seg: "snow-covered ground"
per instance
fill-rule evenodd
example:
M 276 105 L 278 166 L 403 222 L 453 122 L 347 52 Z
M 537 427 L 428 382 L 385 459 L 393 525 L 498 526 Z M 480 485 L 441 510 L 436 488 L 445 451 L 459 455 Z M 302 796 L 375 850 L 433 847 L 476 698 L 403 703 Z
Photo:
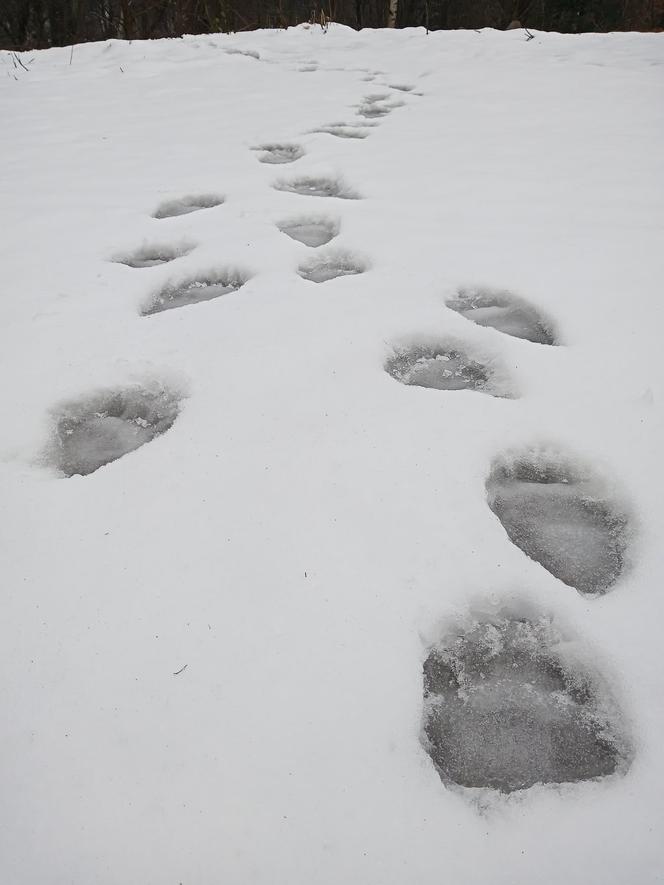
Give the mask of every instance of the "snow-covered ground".
M 379 885 L 564 883 L 568 885 L 644 885 L 664 881 L 664 671 L 661 660 L 662 415 L 664 35 L 561 35 L 489 32 L 360 32 L 334 26 L 127 44 L 115 41 L 25 54 L 0 53 L 0 240 L 4 400 L 0 452 L 3 502 L 0 875 L 2 885 Z M 549 624 L 562 659 L 588 673 L 610 700 L 625 752 L 615 774 L 577 783 L 538 785 L 508 793 L 444 783 L 427 752 L 423 723 L 423 665 L 435 643 L 505 613 Z M 566 459 L 582 472 L 569 481 L 603 500 L 622 532 L 621 570 L 604 595 L 581 594 L 510 542 L 507 480 L 512 450 Z M 559 346 L 536 343 L 483 327 L 445 304 L 473 286 L 510 290 L 544 320 Z M 604 550 L 604 535 L 549 528 L 570 562 Z M 478 368 L 478 390 L 437 390 L 440 364 L 456 366 L 465 354 Z M 95 431 L 104 425 L 109 446 L 135 450 L 96 471 Z M 176 216 L 183 198 L 202 197 L 211 207 Z M 328 244 L 308 247 L 280 230 L 293 227 Z M 186 307 L 176 304 L 228 290 L 228 294 Z

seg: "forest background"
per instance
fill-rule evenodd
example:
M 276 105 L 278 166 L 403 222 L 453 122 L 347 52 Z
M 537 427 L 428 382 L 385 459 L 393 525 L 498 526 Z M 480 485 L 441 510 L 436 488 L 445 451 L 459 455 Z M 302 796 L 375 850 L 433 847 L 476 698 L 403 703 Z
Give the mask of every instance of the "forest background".
M 21 50 L 109 39 L 142 39 L 180 36 L 184 34 L 245 31 L 260 28 L 284 28 L 308 21 L 320 24 L 335 21 L 355 28 L 406 27 L 424 26 L 430 30 L 522 27 L 571 33 L 635 30 L 653 31 L 664 28 L 664 0 L 315 0 L 157 0 L 0 0 L 0 48 Z

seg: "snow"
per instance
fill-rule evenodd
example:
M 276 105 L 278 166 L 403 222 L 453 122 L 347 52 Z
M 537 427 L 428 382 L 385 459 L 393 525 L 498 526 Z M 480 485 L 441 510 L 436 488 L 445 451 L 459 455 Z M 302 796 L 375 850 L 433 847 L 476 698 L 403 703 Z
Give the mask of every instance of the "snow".
M 0 830 L 0 881 L 19 885 L 81 883 L 296 885 L 523 882 L 618 885 L 663 881 L 664 676 L 660 654 L 662 384 L 662 36 L 468 32 L 359 32 L 333 26 L 126 44 L 117 41 L 23 54 L 27 72 L 0 53 L 2 263 L 4 396 L 0 462 L 3 492 L 2 741 L 5 765 Z M 598 780 L 534 786 L 508 794 L 442 783 L 423 740 L 423 664 L 456 623 L 471 637 L 504 613 L 555 633 L 555 658 L 599 687 L 631 763 Z M 591 469 L 605 501 L 618 501 L 629 527 L 625 569 L 606 593 L 591 598 L 568 586 L 513 544 L 487 502 L 486 479 L 504 453 L 544 450 Z M 461 343 L 472 360 L 505 370 L 512 397 L 399 384 L 384 368 L 402 340 Z M 557 347 L 538 344 L 474 322 L 446 306 L 460 291 L 505 291 L 553 324 Z M 87 424 L 86 447 L 105 441 L 131 452 L 85 476 L 64 476 L 53 453 L 63 415 Z M 105 397 L 164 390 L 178 417 L 161 433 L 101 408 Z M 309 224 L 334 234 L 327 249 L 361 260 L 364 271 L 314 284 L 296 272 L 313 258 Z M 210 300 L 141 316 L 153 298 L 182 284 L 231 278 L 245 284 Z M 117 260 L 133 255 L 173 259 L 138 269 Z M 281 232 L 294 219 L 305 242 Z

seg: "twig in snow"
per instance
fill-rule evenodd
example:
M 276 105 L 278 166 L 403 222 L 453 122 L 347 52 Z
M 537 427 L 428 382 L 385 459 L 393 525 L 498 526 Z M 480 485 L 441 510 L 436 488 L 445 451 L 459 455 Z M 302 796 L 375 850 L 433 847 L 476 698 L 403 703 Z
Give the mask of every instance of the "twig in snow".
M 187 669 L 188 665 L 189 664 L 185 664 L 182 668 L 172 674 L 175 676 L 179 675 Z
M 71 66 L 73 58 L 74 46 L 74 44 L 72 43 L 70 56 L 69 65 Z
M 529 41 L 534 38 L 535 35 L 530 32 L 527 28 L 524 28 L 524 29 L 526 36 L 526 40 Z
M 16 68 L 17 64 L 17 63 L 28 73 L 28 69 L 17 54 L 16 52 L 13 52 L 12 55 L 14 61 L 14 65 Z

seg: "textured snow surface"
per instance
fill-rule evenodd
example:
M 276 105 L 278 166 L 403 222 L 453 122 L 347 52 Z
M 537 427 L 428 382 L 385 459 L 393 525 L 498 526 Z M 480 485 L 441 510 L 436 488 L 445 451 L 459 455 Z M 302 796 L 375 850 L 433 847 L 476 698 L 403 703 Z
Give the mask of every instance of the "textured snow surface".
M 0 237 L 3 386 L 0 474 L 5 518 L 2 527 L 0 882 L 9 885 L 521 885 L 650 885 L 661 881 L 664 864 L 661 489 L 662 415 L 664 35 L 560 35 L 521 32 L 356 32 L 335 26 L 142 42 L 106 42 L 23 54 L 25 69 L 1 52 Z

